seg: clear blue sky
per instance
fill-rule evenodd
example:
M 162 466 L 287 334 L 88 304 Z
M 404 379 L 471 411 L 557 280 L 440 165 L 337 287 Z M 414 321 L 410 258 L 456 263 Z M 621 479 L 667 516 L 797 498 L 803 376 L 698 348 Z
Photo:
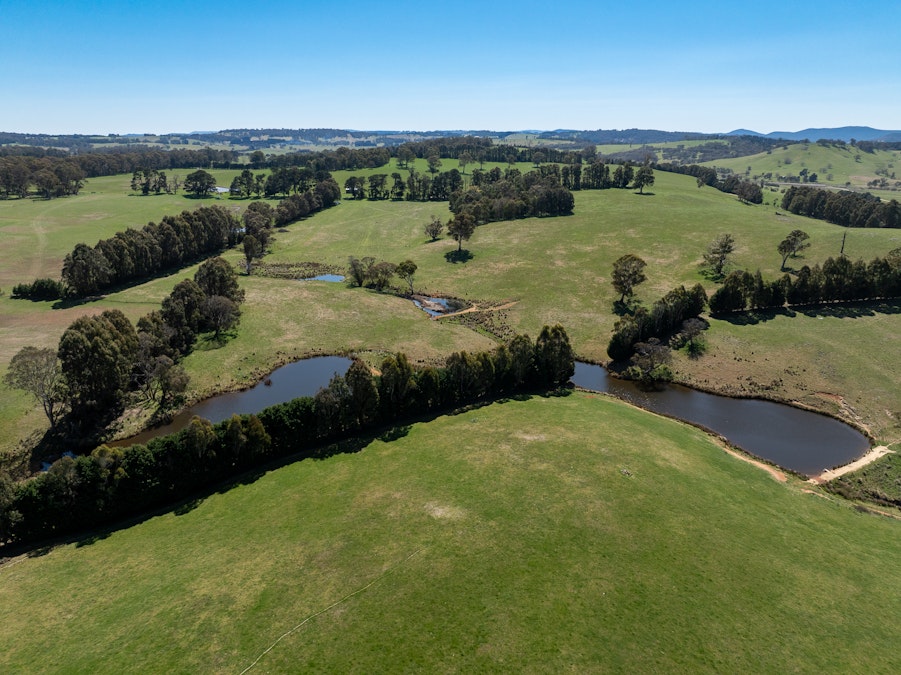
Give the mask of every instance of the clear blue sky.
M 694 2 L 517 1 L 439 2 L 396 0 L 220 2 L 35 2 L 0 0 L 0 67 L 3 73 L 0 122 L 1 131 L 61 133 L 161 133 L 232 128 L 470 129 L 645 128 L 710 132 L 747 128 L 762 132 L 851 125 L 901 130 L 901 4 L 897 0 Z

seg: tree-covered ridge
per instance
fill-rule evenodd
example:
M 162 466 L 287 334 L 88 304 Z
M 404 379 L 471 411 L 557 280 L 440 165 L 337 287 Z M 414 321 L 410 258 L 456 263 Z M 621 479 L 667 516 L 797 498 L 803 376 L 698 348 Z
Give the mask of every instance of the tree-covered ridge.
M 33 541 L 39 538 L 81 530 L 183 498 L 199 489 L 270 460 L 291 455 L 297 459 L 340 451 L 325 445 L 375 428 L 418 418 L 423 415 L 481 400 L 492 400 L 521 390 L 550 390 L 565 384 L 574 373 L 574 355 L 564 328 L 545 326 L 535 342 L 523 334 L 489 352 L 450 354 L 443 368 L 414 369 L 402 352 L 388 357 L 382 363 L 377 377 L 361 361 L 355 361 L 344 376 L 336 376 L 313 397 L 306 397 L 270 407 L 256 415 L 237 416 L 216 425 L 197 417 L 182 432 L 125 448 L 98 447 L 90 455 L 59 459 L 48 471 L 20 484 L 0 483 L 0 543 Z M 103 321 L 118 321 L 112 315 Z

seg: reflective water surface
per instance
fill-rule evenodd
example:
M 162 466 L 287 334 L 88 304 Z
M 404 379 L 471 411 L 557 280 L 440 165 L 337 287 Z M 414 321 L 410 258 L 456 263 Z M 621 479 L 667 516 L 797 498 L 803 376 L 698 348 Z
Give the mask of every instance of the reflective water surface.
M 660 392 L 646 392 L 639 389 L 631 382 L 610 377 L 602 366 L 576 362 L 573 383 L 583 388 L 609 393 L 647 409 L 701 425 L 721 435 L 748 452 L 785 468 L 810 476 L 819 474 L 825 469 L 849 463 L 866 453 L 869 448 L 869 440 L 855 429 L 833 418 L 772 401 L 732 398 L 711 394 L 672 384 Z

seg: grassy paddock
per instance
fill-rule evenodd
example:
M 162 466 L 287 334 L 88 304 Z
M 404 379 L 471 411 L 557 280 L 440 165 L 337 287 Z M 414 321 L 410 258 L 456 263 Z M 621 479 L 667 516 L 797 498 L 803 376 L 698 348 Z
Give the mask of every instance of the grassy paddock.
M 577 393 L 569 397 L 506 402 L 412 426 L 393 442 L 374 441 L 358 454 L 300 462 L 113 534 L 0 566 L 0 669 L 6 672 L 47 671 L 240 672 L 288 632 L 257 664 L 261 672 L 526 671 L 893 672 L 901 666 L 898 650 L 901 543 L 897 522 L 862 514 L 842 504 L 805 491 L 802 483 L 781 484 L 726 453 L 701 432 L 604 398 Z
M 276 233 L 269 262 L 314 261 L 344 266 L 350 254 L 399 262 L 410 257 L 418 266 L 416 290 L 494 303 L 515 302 L 509 309 L 486 316 L 535 337 L 543 324 L 563 323 L 581 356 L 602 361 L 615 318 L 610 273 L 613 261 L 625 253 L 636 253 L 648 261 L 648 281 L 638 288 L 638 299 L 650 303 L 678 284 L 704 283 L 711 292 L 716 286 L 699 273 L 702 252 L 717 233 L 733 232 L 738 244 L 734 267 L 760 271 L 769 279 L 779 274 L 778 242 L 794 228 L 809 232 L 812 246 L 790 265 L 813 264 L 838 253 L 846 230 L 818 221 L 779 213 L 771 207 L 742 205 L 736 198 L 706 187 L 699 189 L 690 177 L 659 172 L 650 195 L 640 196 L 627 189 L 577 192 L 575 216 L 492 223 L 479 227 L 466 245 L 473 257 L 465 263 L 448 263 L 444 256 L 457 247 L 449 238 L 430 243 L 421 229 L 433 214 L 447 219 L 447 203 L 347 201 Z M 482 349 L 486 340 L 482 334 L 431 321 L 404 302 L 385 296 L 328 284 L 301 290 L 295 281 L 241 277 L 250 294 L 236 341 L 219 350 L 200 349 L 185 362 L 195 378 L 195 393 L 250 383 L 254 374 L 268 370 L 295 353 L 343 349 L 409 352 L 414 359 L 434 360 L 454 349 Z M 893 423 L 882 411 L 900 411 L 901 366 L 891 362 L 857 369 L 869 375 L 854 382 L 846 363 L 864 365 L 865 356 L 848 359 L 840 349 L 806 350 L 796 347 L 799 326 L 818 325 L 800 320 L 787 323 L 782 331 L 768 332 L 766 326 L 743 329 L 739 358 L 718 371 L 727 384 L 746 377 L 760 378 L 762 364 L 750 360 L 771 349 L 794 361 L 801 373 L 823 372 L 814 389 L 848 398 L 877 437 L 890 436 Z M 57 311 L 48 304 L 0 299 L 0 355 L 4 364 L 24 344 L 54 346 L 65 327 L 83 313 L 119 306 L 133 320 L 155 307 L 177 281 L 192 274 L 194 268 L 107 296 L 103 301 Z M 850 350 L 875 343 L 898 329 L 898 315 L 890 314 L 878 322 L 857 319 L 840 322 L 833 339 Z M 898 231 L 849 230 L 845 251 L 850 257 L 869 259 L 901 245 Z M 14 439 L 21 428 L 22 400 L 5 389 L 0 392 L 0 429 Z M 686 378 L 718 380 L 709 374 L 716 357 L 680 366 Z M 709 336 L 713 344 L 731 344 L 727 324 L 715 322 Z M 334 174 L 340 185 L 350 174 L 392 173 L 395 166 Z M 129 197 L 123 189 L 118 199 L 128 204 L 153 202 L 156 198 Z M 786 386 L 770 394 L 795 399 L 798 391 Z M 878 389 L 888 392 L 878 401 L 866 393 Z M 226 256 L 237 265 L 242 255 L 235 250 Z M 203 201 L 241 206 L 243 201 Z M 857 341 L 840 343 L 845 332 Z M 77 204 L 82 196 L 58 202 Z M 15 203 L 0 203 L 0 213 Z

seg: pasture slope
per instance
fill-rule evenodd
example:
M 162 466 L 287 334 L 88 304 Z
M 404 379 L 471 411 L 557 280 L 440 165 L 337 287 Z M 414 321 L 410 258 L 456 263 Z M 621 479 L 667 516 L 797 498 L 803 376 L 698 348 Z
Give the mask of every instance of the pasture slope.
M 767 180 L 780 181 L 780 176 L 799 176 L 803 170 L 817 174 L 816 183 L 833 186 L 869 190 L 885 199 L 898 199 L 901 177 L 898 173 L 901 169 L 901 150 L 876 150 L 865 152 L 852 145 L 823 145 L 815 143 L 787 143 L 764 153 L 742 157 L 715 160 L 703 164 L 731 170 L 735 173 L 756 180 L 766 174 L 772 174 Z M 889 189 L 882 190 L 868 188 L 868 183 L 886 178 Z M 774 196 L 765 192 L 765 199 L 771 203 Z
M 702 432 L 601 396 L 579 393 L 566 397 L 508 401 L 396 430 L 392 440 L 374 441 L 355 454 L 296 463 L 238 483 L 130 527 L 6 562 L 0 569 L 0 670 L 7 672 L 608 672 L 897 672 L 901 663 L 896 641 L 901 625 L 896 602 L 901 590 L 901 540 L 898 521 L 858 512 L 840 499 L 824 498 L 793 478 L 786 484 L 735 458 Z
M 290 358 L 323 351 L 356 350 L 376 366 L 384 354 L 404 349 L 416 363 L 435 362 L 457 349 L 479 350 L 491 342 L 484 329 L 536 333 L 543 324 L 563 323 L 581 357 L 602 361 L 614 321 L 609 274 L 614 260 L 625 253 L 636 253 L 648 261 L 648 281 L 638 288 L 638 299 L 648 305 L 678 284 L 703 283 L 711 293 L 717 286 L 698 271 L 702 252 L 717 233 L 733 232 L 738 244 L 732 267 L 761 271 L 767 279 L 780 274 L 776 244 L 793 228 L 808 231 L 813 246 L 789 264 L 796 268 L 839 254 L 845 229 L 821 222 L 785 214 L 770 206 L 743 206 L 733 196 L 697 186 L 691 177 L 657 172 L 657 184 L 643 197 L 627 189 L 577 192 L 574 216 L 493 223 L 480 227 L 467 245 L 473 258 L 453 265 L 444 256 L 456 246 L 449 238 L 430 243 L 421 230 L 431 216 L 448 217 L 446 203 L 343 201 L 341 205 L 279 231 L 267 262 L 313 261 L 343 267 L 351 254 L 398 262 L 409 257 L 419 266 L 415 282 L 417 290 L 510 306 L 506 310 L 468 317 L 467 326 L 428 320 L 409 303 L 394 296 L 332 284 L 308 284 L 253 276 L 240 279 L 248 294 L 237 338 L 219 349 L 204 343 L 184 363 L 192 377 L 191 398 L 245 385 Z M 901 441 L 901 367 L 881 351 L 858 346 L 884 344 L 900 327 L 895 305 L 826 314 L 761 317 L 745 322 L 713 321 L 708 333 L 710 356 L 695 362 L 677 358 L 678 377 L 703 387 L 794 400 L 866 426 L 880 443 Z M 58 270 L 63 254 L 79 241 L 93 242 L 118 230 L 198 205 L 199 201 L 180 196 L 130 197 L 127 176 L 91 180 L 81 196 L 48 202 L 0 202 L 5 232 L 26 231 L 32 218 L 43 218 L 46 244 L 40 256 L 33 238 L 21 241 L 25 254 L 10 246 L 0 250 L 1 269 L 12 269 L 20 257 L 47 276 Z M 115 306 L 134 320 L 156 307 L 177 281 L 194 273 L 190 268 L 113 293 L 95 302 L 56 309 L 50 304 L 0 298 L 0 371 L 22 345 L 55 346 L 64 328 L 79 315 Z M 11 453 L 18 440 L 41 433 L 46 425 L 41 414 L 23 394 L 0 388 L 0 450 Z M 897 231 L 848 231 L 846 254 L 868 260 L 901 245 Z M 349 175 L 393 172 L 394 166 L 334 174 L 340 186 Z M 244 200 L 201 200 L 243 209 Z M 130 417 L 123 434 L 147 415 Z M 235 250 L 225 255 L 237 265 L 242 255 Z M 216 172 L 220 184 L 229 182 L 231 174 Z M 840 396 L 848 405 L 834 404 Z

